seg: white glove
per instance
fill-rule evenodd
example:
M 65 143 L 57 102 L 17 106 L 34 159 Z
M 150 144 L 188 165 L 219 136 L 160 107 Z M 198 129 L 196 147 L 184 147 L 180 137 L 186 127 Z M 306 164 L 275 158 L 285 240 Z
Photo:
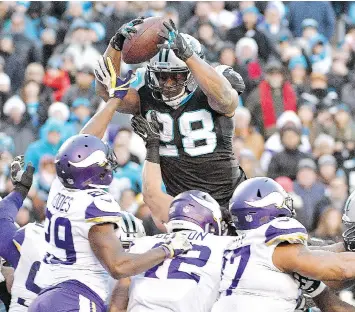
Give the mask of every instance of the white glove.
M 164 249 L 167 255 L 167 258 L 172 258 L 176 256 L 184 253 L 192 249 L 192 246 L 190 242 L 187 238 L 186 236 L 181 233 L 176 233 L 174 237 L 172 239 L 168 239 L 163 245 L 161 245 Z
M 107 67 L 103 56 L 100 56 L 96 63 L 95 62 L 94 70 L 94 74 L 97 80 L 106 87 L 107 90 L 110 90 L 111 86 L 111 76 L 109 71 Z

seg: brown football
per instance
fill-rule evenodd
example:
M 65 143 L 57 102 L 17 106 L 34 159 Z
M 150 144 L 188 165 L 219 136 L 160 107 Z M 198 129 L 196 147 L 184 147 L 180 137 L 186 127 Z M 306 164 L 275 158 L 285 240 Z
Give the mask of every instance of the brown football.
M 130 64 L 134 64 L 141 63 L 148 60 L 158 53 L 159 49 L 157 48 L 157 44 L 164 43 L 165 39 L 161 37 L 157 34 L 161 31 L 165 32 L 165 27 L 163 26 L 164 18 L 162 17 L 151 17 L 145 19 L 143 23 L 134 27 L 137 29 L 137 33 L 133 34 L 132 39 L 126 39 L 123 46 L 122 51 L 122 58 L 125 63 Z

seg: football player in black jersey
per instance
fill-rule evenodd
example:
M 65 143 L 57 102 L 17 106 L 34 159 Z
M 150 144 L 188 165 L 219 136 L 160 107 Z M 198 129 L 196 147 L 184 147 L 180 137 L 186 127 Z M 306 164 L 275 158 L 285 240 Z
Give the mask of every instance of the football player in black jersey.
M 226 66 L 212 67 L 204 61 L 201 44 L 193 37 L 178 32 L 172 22 L 165 23 L 166 31 L 162 31 L 161 35 L 169 34 L 170 41 L 160 47 L 160 52 L 150 60 L 149 65 L 137 70 L 135 79 L 122 101 L 114 101 L 115 80 L 120 66 L 120 55 L 124 40 L 135 30 L 134 25 L 143 22 L 141 18 L 122 26 L 111 40 L 104 57 L 99 60 L 95 72 L 98 94 L 108 102 L 104 109 L 91 119 L 81 132 L 102 136 L 108 123 L 111 119 L 111 114 L 116 110 L 123 113 L 137 114 L 141 113 L 148 121 L 152 110 L 156 111 L 160 127 L 160 161 L 163 179 L 169 195 L 175 196 L 183 191 L 198 189 L 207 192 L 218 201 L 220 205 L 226 207 L 235 187 L 246 178 L 232 152 L 232 139 L 234 131 L 233 115 L 238 103 L 238 94 L 242 93 L 245 87 L 242 77 L 231 68 Z

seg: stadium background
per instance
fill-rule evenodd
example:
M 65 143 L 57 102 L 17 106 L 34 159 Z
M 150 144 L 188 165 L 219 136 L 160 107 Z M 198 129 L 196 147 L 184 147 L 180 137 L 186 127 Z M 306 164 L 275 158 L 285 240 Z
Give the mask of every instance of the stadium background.
M 240 99 L 242 104 L 236 111 L 235 124 L 234 151 L 248 177 L 267 175 L 277 180 L 292 195 L 298 218 L 313 236 L 327 240 L 340 241 L 342 232 L 341 211 L 349 192 L 355 189 L 355 2 L 255 2 L 251 1 L 237 2 L 144 1 L 94 2 L 13 2 L 1 1 L 0 6 L 0 196 L 10 193 L 9 164 L 14 155 L 24 154 L 27 162 L 32 161 L 36 168 L 35 183 L 17 217 L 18 224 L 22 226 L 33 220 L 43 221 L 45 203 L 55 172 L 53 158 L 64 140 L 77 133 L 103 103 L 95 94 L 92 68 L 96 59 L 104 52 L 109 41 L 119 26 L 138 16 L 167 16 L 173 19 L 180 30 L 194 36 L 204 45 L 206 60 L 212 64 L 225 64 L 233 67 L 245 80 L 246 90 Z M 148 207 L 143 203 L 141 193 L 141 174 L 145 151 L 143 142 L 130 130 L 130 115 L 117 114 L 105 137 L 115 149 L 120 165 L 110 189 L 123 209 L 131 212 L 143 220 L 148 234 L 152 235 L 160 231 L 151 219 Z M 124 64 L 123 73 L 138 67 Z

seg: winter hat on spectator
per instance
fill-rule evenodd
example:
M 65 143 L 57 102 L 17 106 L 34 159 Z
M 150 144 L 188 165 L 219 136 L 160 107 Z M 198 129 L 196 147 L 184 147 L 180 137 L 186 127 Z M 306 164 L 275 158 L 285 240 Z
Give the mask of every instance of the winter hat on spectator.
M 26 106 L 22 99 L 17 95 L 14 95 L 5 102 L 4 106 L 3 111 L 6 116 L 8 116 L 10 115 L 12 110 L 15 109 L 16 109 L 22 114 L 24 114 L 26 110 Z
M 240 151 L 239 158 L 244 158 L 252 160 L 254 160 L 255 162 L 256 158 L 252 150 L 245 148 L 244 148 Z
M 47 133 L 52 132 L 56 132 L 61 133 L 63 126 L 63 122 L 57 120 L 52 118 L 49 118 L 46 123 L 46 127 Z
M 323 155 L 319 158 L 318 163 L 319 167 L 325 165 L 330 165 L 337 166 L 337 162 L 334 156 L 332 155 Z
M 246 37 L 242 37 L 236 44 L 235 49 L 235 53 L 237 58 L 241 58 L 242 56 L 242 52 L 245 47 L 249 47 L 252 51 L 254 60 L 257 57 L 258 53 L 258 46 L 256 42 L 253 38 Z
M 329 111 L 331 114 L 335 114 L 339 112 L 340 111 L 344 111 L 350 113 L 350 109 L 349 106 L 344 103 L 341 103 L 337 105 L 330 108 Z
M 260 14 L 260 12 L 257 7 L 253 6 L 246 8 L 241 12 L 243 15 L 249 13 L 253 13 L 257 15 L 258 17 Z
M 265 67 L 265 72 L 268 73 L 277 71 L 283 73 L 283 67 L 281 62 L 277 60 L 272 60 L 268 62 Z
M 6 134 L 2 132 L 0 132 L 0 153 L 4 152 L 6 151 L 11 153 L 12 154 L 13 154 L 15 150 L 15 146 L 14 142 L 12 138 Z
M 285 176 L 280 176 L 275 179 L 275 181 L 281 185 L 287 193 L 293 192 L 293 182 L 289 177 Z
M 0 85 L 5 85 L 9 86 L 11 85 L 11 81 L 8 75 L 4 73 L 0 73 Z
M 300 129 L 302 128 L 302 124 L 300 119 L 297 114 L 293 111 L 285 111 L 285 112 L 281 114 L 279 118 L 277 119 L 276 126 L 279 131 L 284 125 L 285 127 L 286 123 L 292 122 L 296 127 Z
M 93 29 L 96 34 L 98 38 L 98 41 L 104 40 L 106 33 L 104 26 L 100 23 L 96 22 L 93 22 L 89 24 L 89 29 Z
M 71 25 L 70 28 L 71 31 L 74 31 L 78 29 L 88 29 L 88 25 L 89 26 L 87 22 L 84 19 L 78 18 L 74 20 Z
M 309 27 L 316 28 L 317 30 L 319 26 L 317 21 L 314 19 L 308 18 L 303 20 L 301 25 L 303 29 Z
M 77 69 L 77 72 L 79 73 L 92 74 L 90 75 L 94 76 L 94 74 L 92 66 L 91 66 L 87 64 L 87 65 L 82 66 L 82 67 Z
M 293 57 L 289 62 L 289 67 L 288 65 L 289 70 L 293 70 L 296 66 L 303 66 L 301 67 L 305 69 L 307 68 L 307 64 L 306 60 L 304 56 L 296 56 L 298 57 Z
M 301 135 L 301 130 L 300 128 L 296 126 L 296 124 L 290 121 L 288 122 L 286 122 L 286 124 L 282 126 L 281 130 L 280 128 L 280 137 L 282 137 L 285 132 L 288 131 L 292 131 L 299 135 Z
M 80 97 L 73 101 L 72 106 L 74 108 L 76 108 L 80 106 L 90 107 L 90 101 L 86 98 Z
M 70 113 L 69 107 L 64 103 L 60 102 L 55 102 L 51 104 L 48 109 L 48 115 L 49 117 L 53 117 L 55 116 L 57 112 L 60 112 L 62 114 L 64 121 L 68 120 Z
M 313 159 L 309 158 L 303 158 L 305 159 L 301 159 L 298 164 L 298 170 L 300 170 L 306 168 L 311 169 L 315 171 L 317 170 L 316 164 Z

